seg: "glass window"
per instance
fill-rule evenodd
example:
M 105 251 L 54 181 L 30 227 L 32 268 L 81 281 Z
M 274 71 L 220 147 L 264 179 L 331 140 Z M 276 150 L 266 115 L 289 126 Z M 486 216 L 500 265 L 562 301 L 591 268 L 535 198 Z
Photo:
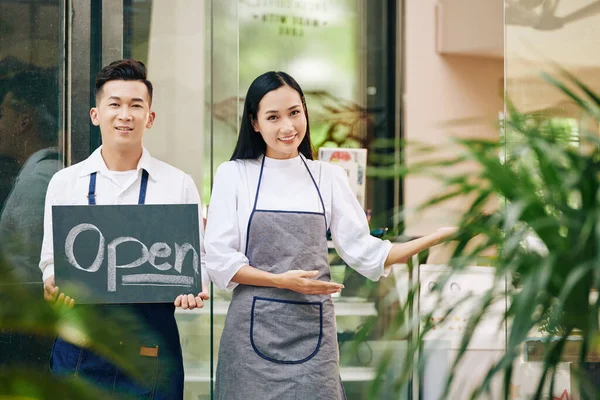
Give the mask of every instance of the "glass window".
M 598 77 L 600 62 L 594 41 L 589 39 L 593 35 L 600 20 L 598 4 L 593 2 L 556 0 L 549 2 L 514 0 L 506 3 L 505 48 L 506 65 L 505 76 L 507 97 L 530 125 L 534 132 L 553 133 L 558 147 L 567 143 L 582 151 L 573 153 L 574 161 L 564 165 L 573 181 L 587 181 L 586 159 L 597 147 L 594 137 L 598 135 L 597 116 L 590 115 L 576 100 L 541 77 L 543 72 L 566 84 L 573 94 L 592 106 L 597 107 L 560 68 L 565 70 L 595 94 L 600 92 Z M 550 293 L 549 300 L 552 305 L 542 315 L 542 320 L 531 330 L 523 347 L 522 361 L 513 372 L 512 386 L 520 397 L 528 397 L 534 394 L 543 371 L 543 363 L 550 351 L 546 343 L 557 342 L 567 328 L 554 316 L 559 305 L 568 304 L 572 299 Z M 596 392 L 599 386 L 598 363 L 593 351 L 588 351 L 583 364 L 578 363 L 583 335 L 576 329 L 567 338 L 554 371 L 555 380 L 552 394 L 547 386 L 542 394 L 554 398 L 597 398 L 598 394 L 584 393 L 585 386 L 578 378 L 586 375 Z M 568 226 L 561 227 L 559 234 L 566 241 L 568 237 L 579 237 L 579 227 L 585 223 L 579 223 L 564 210 L 579 209 L 587 225 L 591 222 L 588 215 L 594 215 L 591 204 L 583 205 L 581 198 L 585 197 L 575 184 L 565 184 L 563 188 L 571 193 L 565 197 L 566 204 L 560 204 L 561 200 L 549 199 L 546 207 L 548 226 L 556 219 L 565 218 L 569 220 Z M 507 130 L 507 157 L 518 151 L 521 158 L 519 166 L 535 178 L 536 190 L 542 193 L 551 186 L 549 178 L 541 173 L 544 169 L 541 156 L 533 154 L 531 146 L 522 146 L 523 134 Z M 574 262 L 573 267 L 569 262 L 561 273 L 561 279 L 567 281 L 574 275 L 575 266 L 584 264 L 587 259 L 583 251 L 575 251 L 567 245 L 566 257 Z M 549 252 L 546 260 L 563 259 L 560 245 L 547 249 L 542 239 L 533 233 L 529 243 L 534 250 Z M 586 288 L 575 291 L 587 299 Z M 545 266 L 548 271 L 554 271 L 554 265 L 550 262 Z M 577 239 L 583 249 L 586 239 Z M 585 311 L 580 318 L 590 318 Z M 561 194 L 552 194 L 557 198 L 562 198 Z
M 284 70 L 296 78 L 305 91 L 310 115 L 314 149 L 332 148 L 367 149 L 366 171 L 362 169 L 356 176 L 365 190 L 360 202 L 371 217 L 373 235 L 398 234 L 402 224 L 396 213 L 401 205 L 401 182 L 393 173 L 400 164 L 400 115 L 397 55 L 399 2 L 395 0 L 308 0 L 304 1 L 212 0 L 106 0 L 98 3 L 84 0 L 1 1 L 0 6 L 0 191 L 0 247 L 20 285 L 25 283 L 35 296 L 41 296 L 41 274 L 38 269 L 45 193 L 50 177 L 62 167 L 82 161 L 101 144 L 99 131 L 89 120 L 89 108 L 94 105 L 93 90 L 95 74 L 106 64 L 123 57 L 144 61 L 154 88 L 153 108 L 157 116 L 153 128 L 145 134 L 144 145 L 155 156 L 191 174 L 198 188 L 205 207 L 209 206 L 212 181 L 216 168 L 230 157 L 237 139 L 241 110 L 247 88 L 255 77 L 269 70 Z M 348 267 L 331 248 L 329 254 L 333 279 L 345 283 L 346 289 L 335 299 L 343 379 L 349 399 L 368 399 L 378 363 L 389 348 L 400 357 L 405 348 L 405 338 L 383 338 L 401 298 L 401 279 L 389 279 L 386 284 L 372 284 Z M 177 313 L 186 370 L 186 399 L 211 398 L 220 337 L 231 296 L 213 289 L 212 299 L 203 310 Z M 21 337 L 4 328 L 0 347 L 1 361 L 7 363 L 26 354 L 43 366 L 47 362 L 50 344 L 32 337 Z M 364 342 L 357 341 L 361 331 L 373 320 L 379 320 Z M 384 387 L 388 396 L 399 390 L 391 385 Z M 400 372 L 390 368 L 389 381 Z M 393 297 L 393 308 L 382 299 Z
M 212 143 L 210 109 L 210 75 L 211 57 L 210 28 L 211 2 L 205 1 L 187 0 L 174 2 L 170 0 L 123 1 L 123 49 L 124 55 L 144 62 L 148 66 L 149 77 L 154 86 L 153 110 L 157 113 L 153 127 L 144 136 L 144 146 L 156 157 L 190 174 L 195 181 L 205 206 L 209 202 L 212 168 Z M 209 302 L 205 308 L 194 312 L 176 311 L 184 358 L 186 399 L 209 399 L 211 395 L 211 316 L 215 311 Z
M 62 167 L 63 127 L 61 123 L 63 114 L 62 103 L 62 43 L 61 2 L 48 0 L 35 2 L 4 1 L 0 3 L 0 205 L 0 249 L 11 276 L 3 276 L 0 285 L 0 296 L 10 292 L 6 285 L 19 285 L 22 290 L 30 291 L 32 296 L 42 296 L 42 275 L 38 267 L 43 231 L 44 202 L 48 183 L 53 174 Z M 9 326 L 3 326 L 0 335 L 0 365 L 18 362 L 42 366 L 47 363 L 51 339 L 14 330 Z
M 373 234 L 398 233 L 400 221 L 396 218 L 401 196 L 400 181 L 392 174 L 400 164 L 398 110 L 396 78 L 397 26 L 398 5 L 396 1 L 324 0 L 286 2 L 243 0 L 212 1 L 213 36 L 212 49 L 212 169 L 230 158 L 236 142 L 246 91 L 253 80 L 264 72 L 275 70 L 287 72 L 297 80 L 304 91 L 310 116 L 311 138 L 315 149 L 335 148 L 368 149 L 367 168 L 356 175 L 362 177 L 365 193 L 361 202 L 372 217 Z M 401 282 L 391 278 L 384 284 L 372 283 L 347 266 L 331 246 L 329 256 L 333 279 L 344 283 L 346 287 L 335 300 L 341 363 L 341 376 L 349 399 L 369 399 L 379 363 L 389 351 L 400 359 L 406 347 L 406 338 L 383 338 L 390 322 L 395 318 L 400 302 Z M 213 323 L 214 341 L 217 348 L 224 322 L 224 316 L 231 294 L 215 290 L 212 302 L 215 308 Z M 387 384 L 380 388 L 380 394 L 394 398 L 407 397 L 407 387 L 397 388 L 391 382 L 400 375 L 400 369 L 390 368 L 386 376 Z M 366 330 L 370 332 L 365 340 L 358 340 Z

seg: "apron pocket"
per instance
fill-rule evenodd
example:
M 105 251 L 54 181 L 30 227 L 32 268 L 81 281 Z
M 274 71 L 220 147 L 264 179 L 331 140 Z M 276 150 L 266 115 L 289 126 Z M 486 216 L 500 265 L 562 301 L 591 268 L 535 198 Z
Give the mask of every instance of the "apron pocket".
M 323 322 L 322 302 L 304 302 L 265 298 L 255 296 L 253 300 L 251 314 L 250 340 L 254 351 L 261 357 L 271 362 L 286 364 L 299 364 L 307 361 L 316 355 L 321 345 Z

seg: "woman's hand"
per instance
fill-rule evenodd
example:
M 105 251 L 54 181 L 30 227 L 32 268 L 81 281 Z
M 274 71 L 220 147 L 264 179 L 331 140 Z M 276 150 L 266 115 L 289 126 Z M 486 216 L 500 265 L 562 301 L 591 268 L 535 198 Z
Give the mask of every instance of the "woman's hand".
M 443 242 L 457 233 L 458 228 L 454 227 L 443 227 L 438 229 L 434 233 L 403 243 L 395 243 L 392 247 L 385 262 L 385 266 L 387 266 L 398 263 L 404 263 L 414 255 L 419 253 L 424 250 Z
M 331 294 L 339 292 L 345 287 L 340 284 L 332 282 L 327 282 L 313 279 L 318 275 L 318 271 L 291 270 L 277 275 L 276 282 L 278 288 L 286 289 L 305 294 Z
M 454 235 L 458 232 L 458 228 L 456 227 L 444 227 L 437 229 L 436 233 L 439 238 L 440 242 L 445 240 Z

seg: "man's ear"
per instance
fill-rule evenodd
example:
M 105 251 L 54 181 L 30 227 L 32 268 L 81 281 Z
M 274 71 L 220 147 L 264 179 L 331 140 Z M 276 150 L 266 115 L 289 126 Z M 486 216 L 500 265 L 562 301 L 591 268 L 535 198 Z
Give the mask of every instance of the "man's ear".
M 100 122 L 98 116 L 98 111 L 96 107 L 90 109 L 90 117 L 93 125 L 95 126 L 99 126 L 100 124 Z
M 21 114 L 18 128 L 20 132 L 23 132 L 31 128 L 31 127 L 33 123 L 33 119 L 30 113 L 26 112 L 26 113 Z
M 154 111 L 151 111 L 149 115 L 149 117 L 148 121 L 146 125 L 146 128 L 149 129 L 152 127 L 155 120 L 156 115 Z

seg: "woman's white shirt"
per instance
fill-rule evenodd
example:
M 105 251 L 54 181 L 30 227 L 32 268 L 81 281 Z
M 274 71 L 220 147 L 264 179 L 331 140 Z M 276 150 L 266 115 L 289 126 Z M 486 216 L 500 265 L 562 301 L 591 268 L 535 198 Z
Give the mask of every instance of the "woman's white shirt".
M 250 263 L 244 252 L 247 239 L 247 225 L 254 205 L 262 158 L 251 160 L 240 160 L 225 162 L 217 169 L 209 208 L 205 235 L 206 267 L 211 279 L 219 287 L 230 291 L 238 285 L 231 280 L 241 267 Z M 319 161 L 305 160 L 320 190 L 325 208 L 328 226 L 331 231 L 333 243 L 338 253 L 348 265 L 369 279 L 376 280 L 389 274 L 389 268 L 384 268 L 384 263 L 393 244 L 371 236 L 365 214 L 350 187 L 346 173 L 340 167 Z M 284 160 L 266 158 L 256 209 L 270 210 L 322 212 L 323 208 L 314 184 L 301 158 L 297 157 Z

